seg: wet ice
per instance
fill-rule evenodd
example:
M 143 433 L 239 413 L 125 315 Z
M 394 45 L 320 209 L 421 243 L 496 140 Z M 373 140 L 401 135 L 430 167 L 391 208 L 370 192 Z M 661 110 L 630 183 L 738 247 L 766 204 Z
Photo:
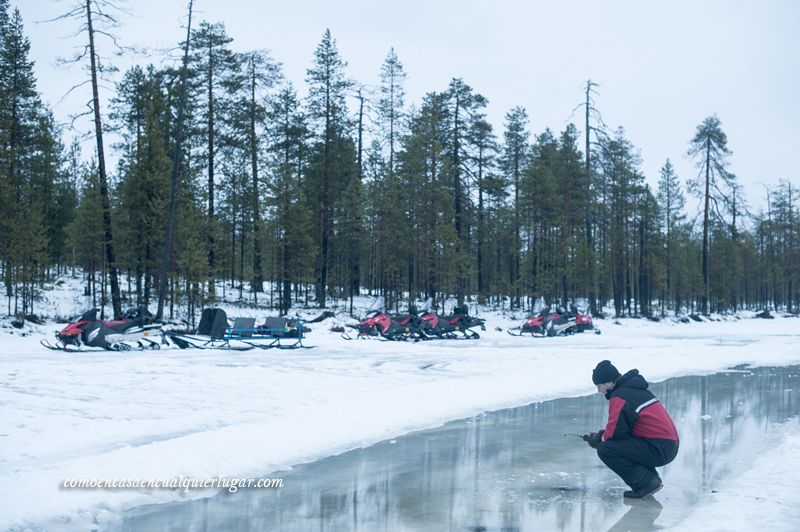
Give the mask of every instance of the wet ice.
M 624 483 L 601 464 L 595 453 L 577 438 L 564 438 L 563 433 L 583 433 L 603 427 L 608 403 L 599 395 L 542 402 L 523 407 L 488 413 L 297 467 L 263 476 L 284 478 L 284 488 L 276 491 L 243 490 L 233 496 L 224 493 L 198 501 L 138 507 L 126 513 L 118 526 L 123 530 L 188 530 L 202 523 L 202 530 L 231 530 L 246 526 L 251 529 L 316 530 L 645 530 L 679 525 L 688 512 L 721 483 L 736 475 L 755 455 L 774 445 L 775 427 L 800 413 L 797 367 L 731 371 L 713 375 L 675 378 L 651 386 L 673 416 L 681 436 L 681 449 L 675 461 L 660 471 L 666 487 L 654 497 L 641 501 L 623 501 Z

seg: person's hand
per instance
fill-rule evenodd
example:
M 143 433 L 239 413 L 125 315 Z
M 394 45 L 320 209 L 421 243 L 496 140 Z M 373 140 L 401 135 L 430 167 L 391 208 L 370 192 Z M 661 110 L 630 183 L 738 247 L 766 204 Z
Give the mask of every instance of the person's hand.
M 595 448 L 602 442 L 602 435 L 604 431 L 600 430 L 599 432 L 595 432 L 582 436 L 582 439 L 587 442 L 590 447 Z

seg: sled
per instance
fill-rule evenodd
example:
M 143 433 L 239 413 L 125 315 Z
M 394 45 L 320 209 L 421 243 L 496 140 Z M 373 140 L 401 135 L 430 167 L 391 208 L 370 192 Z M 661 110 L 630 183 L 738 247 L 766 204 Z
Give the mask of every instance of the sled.
M 267 349 L 275 348 L 284 349 L 311 348 L 316 347 L 303 345 L 304 333 L 309 331 L 302 320 L 288 320 L 284 318 L 267 318 L 264 324 L 256 326 L 254 318 L 235 318 L 232 326 L 228 326 L 228 319 L 223 309 L 204 309 L 196 334 L 168 333 L 167 337 L 180 348 L 212 349 L 246 351 L 254 348 Z
M 268 317 L 260 326 L 255 326 L 255 318 L 236 318 L 232 327 L 226 330 L 226 340 L 238 340 L 248 345 L 262 349 L 276 348 L 281 349 L 294 349 L 303 348 L 308 349 L 316 347 L 303 345 L 304 333 L 310 330 L 304 326 L 304 321 L 297 319 L 288 319 L 281 317 Z
M 243 351 L 253 349 L 252 345 L 230 345 L 230 339 L 226 338 L 226 332 L 228 328 L 228 320 L 225 311 L 217 308 L 207 308 L 203 310 L 197 330 L 194 334 L 188 333 L 170 332 L 166 334 L 167 339 L 182 349 L 200 349 L 207 350 L 214 349 Z

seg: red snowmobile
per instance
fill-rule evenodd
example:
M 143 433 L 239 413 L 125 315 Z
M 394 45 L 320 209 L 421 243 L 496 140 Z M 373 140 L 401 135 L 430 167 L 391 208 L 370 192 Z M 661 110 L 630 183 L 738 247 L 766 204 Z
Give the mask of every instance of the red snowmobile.
M 587 299 L 583 298 L 577 298 L 572 306 L 576 319 L 576 332 L 593 331 L 597 334 L 600 334 L 600 329 L 595 327 L 592 321 L 590 306 Z
M 113 321 L 97 320 L 98 308 L 93 308 L 87 311 L 75 321 L 69 324 L 56 334 L 56 343 L 52 344 L 46 340 L 42 340 L 41 344 L 48 349 L 66 351 L 77 351 L 83 346 L 94 347 L 114 351 L 125 351 L 133 348 L 144 349 L 159 349 L 163 339 L 162 323 L 153 323 L 153 318 L 145 305 L 129 309 L 125 312 L 120 320 Z
M 521 336 L 525 334 L 530 334 L 535 337 L 556 336 L 565 336 L 588 330 L 594 330 L 598 335 L 600 331 L 593 326 L 588 304 L 585 299 L 581 298 L 571 305 L 569 310 L 561 304 L 553 311 L 546 303 L 544 298 L 539 297 L 534 305 L 531 315 L 521 327 L 513 330 L 508 330 L 508 333 L 514 336 Z M 520 332 L 511 332 L 516 330 Z
M 362 339 L 367 338 L 375 338 L 383 340 L 405 341 L 411 339 L 417 340 L 418 338 L 414 319 L 416 314 L 410 310 L 409 314 L 401 318 L 402 322 L 388 314 L 383 304 L 383 298 L 380 296 L 372 306 L 373 310 L 368 311 L 367 316 L 357 324 L 347 326 L 358 331 L 356 338 Z M 352 339 L 345 331 L 341 336 L 348 340 Z
M 469 316 L 467 307 L 455 307 L 453 311 L 453 315 L 447 316 L 439 316 L 434 312 L 431 300 L 427 301 L 421 317 L 422 325 L 421 331 L 424 336 L 428 338 L 453 339 L 478 339 L 481 335 L 472 329 L 478 327 L 485 331 L 485 319 Z

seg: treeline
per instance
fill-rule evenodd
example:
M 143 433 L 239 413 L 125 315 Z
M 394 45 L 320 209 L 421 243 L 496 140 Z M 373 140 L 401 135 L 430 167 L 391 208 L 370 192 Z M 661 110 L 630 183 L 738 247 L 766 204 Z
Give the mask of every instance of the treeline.
M 666 160 L 655 191 L 646 183 L 636 149 L 621 128 L 609 132 L 598 117 L 591 80 L 587 82 L 583 100 L 583 134 L 572 124 L 560 132 L 531 133 L 526 111 L 519 106 L 509 111 L 499 134 L 486 118 L 487 99 L 459 78 L 411 105 L 405 98 L 403 64 L 391 48 L 373 87 L 350 80 L 334 39 L 326 30 L 306 74 L 306 99 L 281 75 L 281 66 L 265 50 L 235 53 L 223 24 L 202 22 L 189 33 L 186 69 L 136 65 L 121 76 L 101 128 L 114 134 L 117 165 L 107 181 L 97 149 L 82 156 L 78 142 L 64 145 L 64 134 L 39 96 L 20 15 L 0 0 L 0 191 L 4 213 L 0 217 L 0 257 L 9 315 L 30 313 L 44 285 L 71 268 L 81 267 L 87 278 L 87 293 L 102 304 L 117 285 L 119 302 L 152 304 L 161 288 L 167 315 L 194 311 L 219 299 L 219 288 L 285 313 L 296 303 L 319 306 L 365 293 L 384 296 L 390 306 L 400 306 L 410 299 L 431 297 L 443 303 L 448 298 L 522 308 L 541 295 L 552 301 L 588 296 L 595 310 L 612 302 L 616 315 L 655 315 L 675 311 L 711 312 L 753 308 L 797 309 L 800 298 L 800 208 L 796 186 L 784 181 L 766 197 L 766 208 L 750 214 L 727 160 L 730 154 L 722 124 L 714 115 L 701 122 L 688 146 L 699 172 L 687 183 Z M 165 247 L 173 175 L 177 178 L 171 247 Z M 91 16 L 104 2 L 77 2 L 76 16 Z

